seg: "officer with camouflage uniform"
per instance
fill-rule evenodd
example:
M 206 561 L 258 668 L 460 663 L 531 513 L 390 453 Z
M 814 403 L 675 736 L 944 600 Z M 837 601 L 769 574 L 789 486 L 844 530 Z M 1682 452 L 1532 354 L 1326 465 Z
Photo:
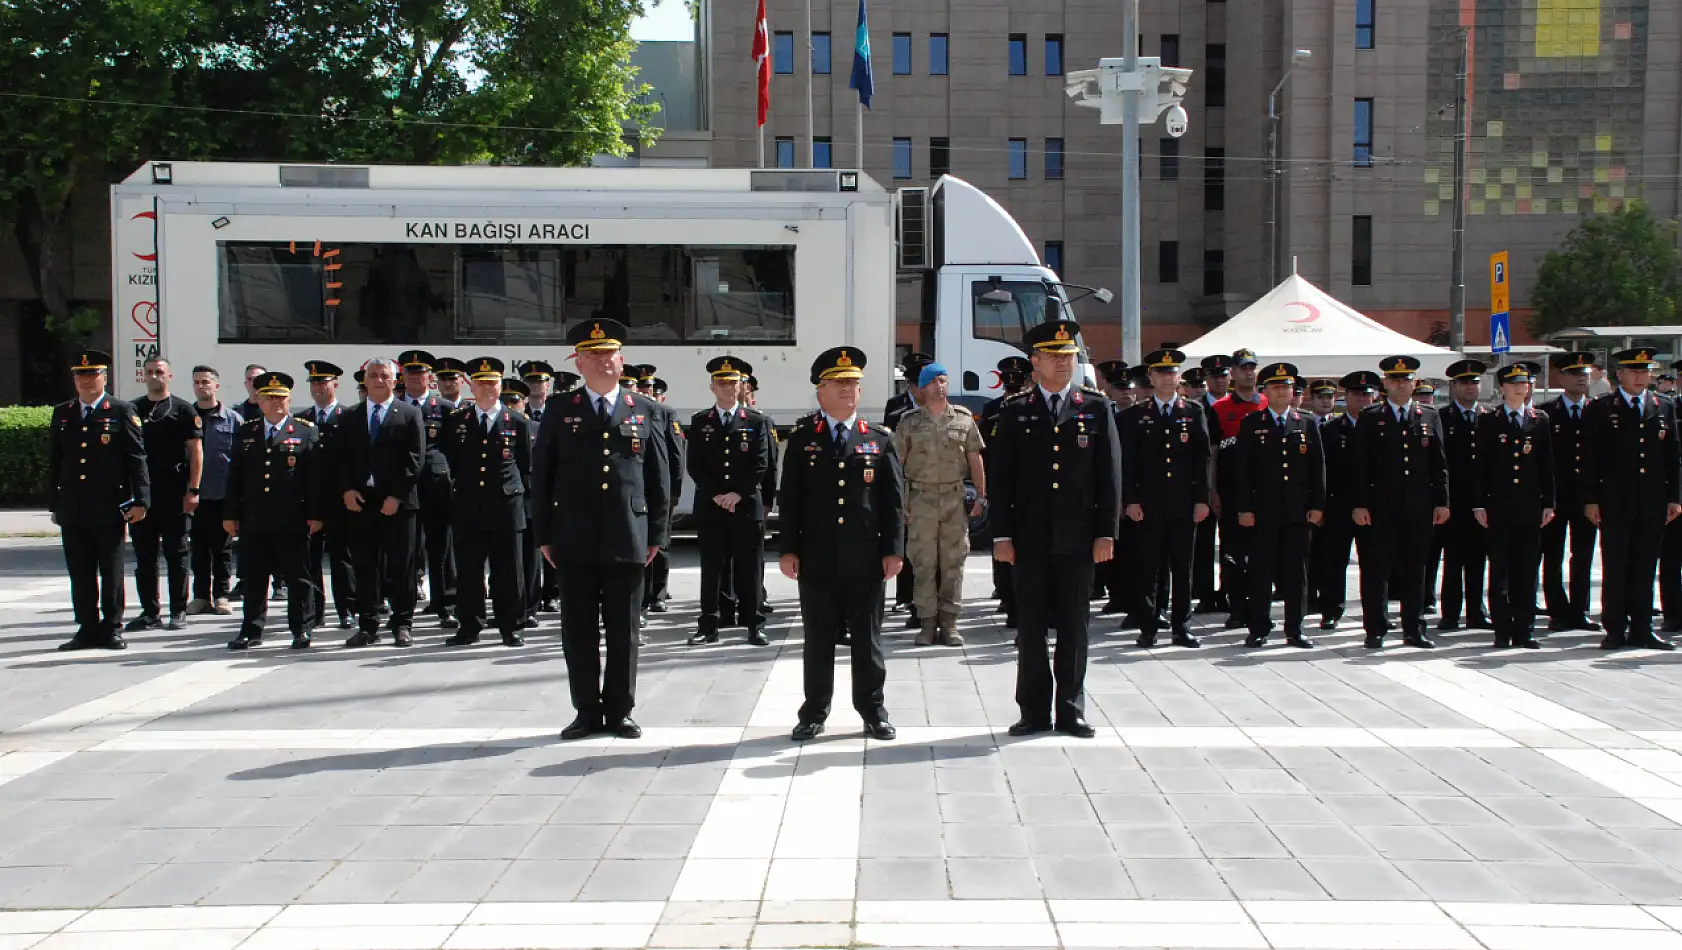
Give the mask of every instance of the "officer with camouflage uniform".
M 906 483 L 907 555 L 915 569 L 914 606 L 922 624 L 917 644 L 963 645 L 956 624 L 962 600 L 962 579 L 968 544 L 969 517 L 978 517 L 985 508 L 985 478 L 981 453 L 984 445 L 979 426 L 968 408 L 948 402 L 948 372 L 936 361 L 923 366 L 916 381 L 920 394 L 918 405 L 903 416 L 894 431 Z M 964 477 L 967 472 L 976 489 L 977 498 L 970 510 L 964 508 Z

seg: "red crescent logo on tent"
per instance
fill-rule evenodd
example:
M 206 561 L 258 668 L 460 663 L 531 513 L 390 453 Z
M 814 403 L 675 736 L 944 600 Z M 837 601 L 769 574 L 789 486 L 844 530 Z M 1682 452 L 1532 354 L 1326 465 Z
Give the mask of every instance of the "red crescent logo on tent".
M 1296 323 L 1305 323 L 1312 322 L 1318 319 L 1321 315 L 1319 309 L 1310 303 L 1300 302 L 1291 302 L 1284 305 L 1286 307 L 1301 307 L 1307 311 L 1307 315 L 1299 319 L 1288 320 L 1287 322 Z
M 130 220 L 150 219 L 155 221 L 155 212 L 151 211 L 143 211 L 132 216 Z M 141 254 L 137 252 L 130 252 L 135 257 L 144 261 L 156 261 L 157 257 L 156 249 L 150 254 Z

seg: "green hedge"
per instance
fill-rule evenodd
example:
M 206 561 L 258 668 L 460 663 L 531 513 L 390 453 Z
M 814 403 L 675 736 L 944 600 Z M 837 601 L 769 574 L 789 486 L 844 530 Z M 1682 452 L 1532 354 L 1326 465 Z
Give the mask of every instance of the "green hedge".
M 0 507 L 44 508 L 49 502 L 48 467 L 49 427 L 53 409 L 50 405 L 0 408 Z

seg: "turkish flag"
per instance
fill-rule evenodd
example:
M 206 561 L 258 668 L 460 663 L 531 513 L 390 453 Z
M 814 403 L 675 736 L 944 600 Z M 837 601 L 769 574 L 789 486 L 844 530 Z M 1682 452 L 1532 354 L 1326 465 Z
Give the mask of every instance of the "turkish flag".
M 752 58 L 757 66 L 757 77 L 758 99 L 757 123 L 762 128 L 766 122 L 770 101 L 770 90 L 772 71 L 771 51 L 767 19 L 764 0 L 759 0 L 755 26 L 755 34 L 752 47 Z

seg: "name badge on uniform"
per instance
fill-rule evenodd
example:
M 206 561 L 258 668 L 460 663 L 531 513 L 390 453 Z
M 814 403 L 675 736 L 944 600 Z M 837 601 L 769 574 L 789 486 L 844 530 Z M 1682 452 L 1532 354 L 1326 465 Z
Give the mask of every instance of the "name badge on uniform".
M 1183 443 L 1189 442 L 1189 432 L 1180 432 L 1180 441 Z
M 640 454 L 642 451 L 642 443 L 641 439 L 633 437 L 631 440 L 631 449 L 633 453 Z
M 102 433 L 100 438 L 102 444 L 109 444 L 111 441 L 111 434 L 107 432 L 108 433 Z
M 1523 449 L 1523 454 L 1530 454 L 1532 451 L 1532 445 L 1531 441 L 1527 439 L 1524 444 Z
M 875 474 L 875 468 L 866 466 L 863 470 L 862 475 L 863 482 L 868 485 L 873 483 Z
M 1077 447 L 1084 449 L 1089 446 L 1089 436 L 1085 434 L 1081 434 L 1077 436 Z
M 1306 454 L 1308 446 L 1307 446 L 1306 442 L 1300 442 L 1299 445 L 1299 454 Z

